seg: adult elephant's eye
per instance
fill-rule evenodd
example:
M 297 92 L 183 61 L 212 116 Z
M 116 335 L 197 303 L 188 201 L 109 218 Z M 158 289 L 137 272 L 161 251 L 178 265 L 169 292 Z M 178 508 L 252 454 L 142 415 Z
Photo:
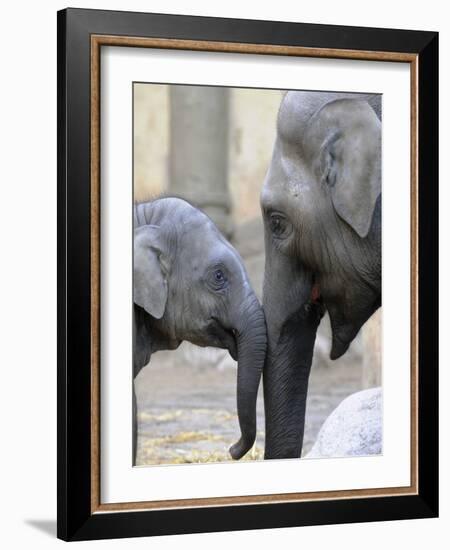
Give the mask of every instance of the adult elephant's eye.
M 214 273 L 214 277 L 216 282 L 221 283 L 224 279 L 224 275 L 222 271 L 220 270 L 216 270 Z
M 284 238 L 288 236 L 292 231 L 292 227 L 290 223 L 283 215 L 274 213 L 270 215 L 270 228 L 272 233 L 274 237 L 279 238 Z
M 212 270 L 210 277 L 210 283 L 214 290 L 220 290 L 226 287 L 226 286 L 228 282 L 225 274 L 223 270 L 218 268 Z

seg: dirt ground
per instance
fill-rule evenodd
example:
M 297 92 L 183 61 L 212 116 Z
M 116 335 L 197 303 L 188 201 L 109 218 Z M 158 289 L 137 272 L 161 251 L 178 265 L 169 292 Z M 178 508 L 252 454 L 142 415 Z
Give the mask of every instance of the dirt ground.
M 222 367 L 190 364 L 184 367 L 171 359 L 170 352 L 161 352 L 159 359 L 143 369 L 137 378 L 136 385 L 138 404 L 138 446 L 137 465 L 220 462 L 231 460 L 227 449 L 240 438 L 236 410 L 236 369 L 229 366 Z M 306 420 L 303 455 L 309 451 L 323 422 L 335 407 L 347 396 L 361 389 L 361 379 L 360 364 L 337 363 L 332 366 L 314 366 L 311 373 Z M 262 391 L 258 399 L 258 433 L 255 447 L 246 455 L 245 460 L 262 460 L 264 444 L 264 424 Z

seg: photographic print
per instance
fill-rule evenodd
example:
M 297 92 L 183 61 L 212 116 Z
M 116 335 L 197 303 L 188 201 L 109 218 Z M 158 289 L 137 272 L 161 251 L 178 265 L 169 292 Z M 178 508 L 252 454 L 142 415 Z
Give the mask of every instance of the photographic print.
M 428 32 L 70 9 L 58 13 L 58 537 L 76 540 L 434 517 L 438 514 L 437 467 L 437 205 L 437 34 Z
M 138 466 L 292 458 L 330 458 L 378 455 L 382 453 L 381 224 L 381 174 L 382 94 L 237 88 L 134 82 L 133 87 L 133 245 L 134 249 L 133 300 L 134 317 L 133 366 L 133 464 Z

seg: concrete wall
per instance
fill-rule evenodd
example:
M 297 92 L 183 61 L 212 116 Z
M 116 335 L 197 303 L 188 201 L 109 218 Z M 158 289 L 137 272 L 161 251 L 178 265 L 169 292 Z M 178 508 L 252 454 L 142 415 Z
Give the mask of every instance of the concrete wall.
M 135 200 L 143 200 L 158 194 L 167 189 L 168 183 L 169 122 L 169 103 L 168 86 L 164 85 L 134 84 L 134 186 Z
M 229 147 L 229 183 L 233 204 L 233 216 L 236 223 L 240 223 L 251 219 L 260 216 L 259 195 L 270 161 L 276 133 L 276 119 L 283 92 L 267 90 L 235 89 L 231 91 Z
M 224 151 L 228 156 L 228 183 L 231 196 L 233 221 L 238 224 L 259 216 L 259 193 L 270 159 L 275 137 L 275 125 L 282 92 L 270 90 L 230 89 L 230 96 L 228 152 Z M 170 127 L 169 108 L 169 87 L 165 85 L 141 84 L 134 84 L 134 164 L 135 200 L 143 200 L 168 190 Z
M 380 308 L 366 323 L 362 330 L 362 343 L 364 352 L 363 356 L 362 371 L 362 384 L 364 388 L 376 387 L 382 385 L 382 308 Z

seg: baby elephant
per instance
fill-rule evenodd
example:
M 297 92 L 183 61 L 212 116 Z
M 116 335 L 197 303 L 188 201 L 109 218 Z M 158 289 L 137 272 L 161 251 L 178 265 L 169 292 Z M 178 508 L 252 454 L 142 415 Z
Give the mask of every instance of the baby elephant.
M 154 201 L 137 204 L 134 208 L 134 378 L 149 361 L 152 353 L 161 350 L 174 350 L 185 340 L 200 346 L 210 346 L 227 349 L 238 363 L 237 382 L 237 409 L 241 433 L 241 439 L 229 449 L 233 459 L 240 459 L 253 445 L 256 435 L 256 399 L 266 352 L 266 329 L 263 311 L 251 286 L 239 254 L 222 235 L 208 216 L 185 201 L 177 198 L 163 198 Z M 137 433 L 136 398 L 134 393 L 133 429 L 134 433 L 133 463 L 135 463 Z

